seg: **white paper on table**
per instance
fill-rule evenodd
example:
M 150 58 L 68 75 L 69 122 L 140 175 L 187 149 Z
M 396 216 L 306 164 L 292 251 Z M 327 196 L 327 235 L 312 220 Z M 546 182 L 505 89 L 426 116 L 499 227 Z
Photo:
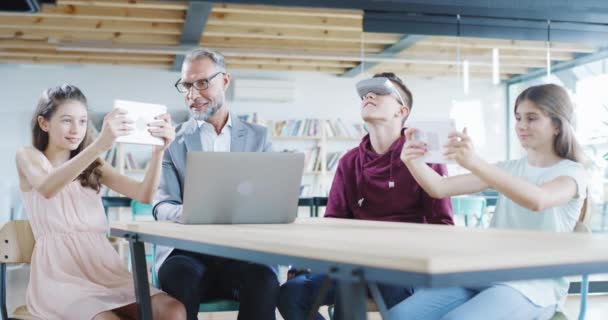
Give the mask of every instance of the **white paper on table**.
M 421 159 L 426 163 L 436 163 L 440 164 L 453 163 L 453 161 L 446 160 L 443 155 L 444 151 L 444 147 L 443 146 L 449 142 L 448 135 L 456 130 L 453 119 L 443 119 L 439 120 L 415 121 L 408 123 L 407 127 L 417 129 L 413 136 L 413 141 L 421 141 L 427 143 L 427 152 Z
M 118 137 L 115 142 L 136 144 L 157 145 L 161 146 L 165 144 L 162 138 L 152 136 L 148 130 L 148 123 L 156 121 L 155 117 L 167 112 L 167 107 L 163 105 L 121 100 L 114 100 L 114 108 L 120 108 L 127 111 L 126 117 L 134 121 L 135 130 L 132 134 L 125 136 Z

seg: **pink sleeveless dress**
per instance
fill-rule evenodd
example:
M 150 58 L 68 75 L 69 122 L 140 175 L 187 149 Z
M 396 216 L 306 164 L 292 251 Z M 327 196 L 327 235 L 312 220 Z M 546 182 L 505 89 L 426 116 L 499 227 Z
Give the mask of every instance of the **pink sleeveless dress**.
M 48 320 L 80 320 L 91 319 L 100 312 L 112 310 L 135 302 L 133 278 L 106 237 L 107 223 L 100 195 L 94 189 L 82 187 L 78 181 L 73 181 L 48 200 L 35 190 L 22 193 L 24 207 L 28 216 L 36 242 L 32 257 L 30 279 L 26 297 L 27 309 L 37 318 Z M 47 158 L 40 152 L 46 170 L 50 171 L 52 167 Z M 151 287 L 151 296 L 160 293 L 158 289 Z

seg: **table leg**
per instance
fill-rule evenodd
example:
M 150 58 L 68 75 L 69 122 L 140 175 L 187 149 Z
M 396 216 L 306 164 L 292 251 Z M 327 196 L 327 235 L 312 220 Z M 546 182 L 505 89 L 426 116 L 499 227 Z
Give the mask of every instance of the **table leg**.
M 368 285 L 371 295 L 373 299 L 376 304 L 378 310 L 381 315 L 382 319 L 388 319 L 388 310 L 380 291 L 380 290 L 377 283 L 368 283 Z
M 336 320 L 367 320 L 367 293 L 366 286 L 364 281 L 358 281 L 338 280 L 337 292 L 341 305 L 339 314 L 336 314 Z
M 138 306 L 138 311 L 139 319 L 144 320 L 152 320 L 151 302 L 148 278 L 147 275 L 147 268 L 145 254 L 144 243 L 139 241 L 135 238 L 129 240 L 131 256 L 132 270 L 135 286 L 136 302 Z
M 7 271 L 6 264 L 2 263 L 0 265 L 0 313 L 1 319 L 9 319 L 8 316 L 7 308 L 6 303 L 6 283 Z

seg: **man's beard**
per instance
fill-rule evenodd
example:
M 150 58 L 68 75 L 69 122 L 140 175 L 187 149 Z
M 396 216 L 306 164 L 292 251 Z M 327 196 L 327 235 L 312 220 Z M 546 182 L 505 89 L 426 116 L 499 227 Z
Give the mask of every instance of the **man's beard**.
M 195 120 L 200 121 L 206 121 L 214 115 L 216 114 L 219 109 L 221 109 L 222 105 L 223 105 L 223 101 L 219 101 L 211 105 L 209 105 L 207 109 L 199 112 L 195 111 L 191 108 L 188 109 L 190 114 Z

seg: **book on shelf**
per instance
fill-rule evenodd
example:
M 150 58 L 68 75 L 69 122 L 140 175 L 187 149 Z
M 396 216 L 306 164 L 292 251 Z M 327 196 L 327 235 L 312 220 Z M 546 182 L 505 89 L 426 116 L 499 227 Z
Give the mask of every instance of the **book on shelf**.
M 242 114 L 238 115 L 240 120 L 265 126 L 270 129 L 275 137 L 312 137 L 317 138 L 321 136 L 321 127 L 324 127 L 326 136 L 330 138 L 342 138 L 359 139 L 366 134 L 362 123 L 347 124 L 340 118 L 333 120 L 326 120 L 310 118 L 303 119 L 269 120 L 262 120 L 260 116 L 255 112 L 250 114 Z
M 313 192 L 313 186 L 310 184 L 302 184 L 300 187 L 300 197 L 309 197 L 314 195 Z
M 127 161 L 125 162 L 127 167 L 127 170 L 139 170 L 140 168 L 137 163 L 132 153 L 133 152 L 126 152 L 126 159 Z
M 240 114 L 237 116 L 241 121 L 257 124 L 261 124 L 261 122 L 256 112 L 249 114 Z
M 104 161 L 112 166 L 114 166 L 116 165 L 117 157 L 117 149 L 116 147 L 112 147 L 106 152 L 104 158 L 103 156 Z
M 344 155 L 348 151 L 342 151 L 338 152 L 331 152 L 327 154 L 326 165 L 327 171 L 334 172 L 337 168 L 339 161 Z
M 304 169 L 305 167 L 305 172 L 309 173 L 310 172 L 320 171 L 321 170 L 320 165 L 320 147 L 315 147 L 313 148 L 305 151 L 305 162 Z
M 359 139 L 365 135 L 365 132 L 362 124 L 354 123 L 356 124 L 347 125 L 339 118 L 335 120 L 329 120 L 325 121 L 325 133 L 328 138 L 346 138 Z
M 290 120 L 286 120 L 276 121 L 272 123 L 269 127 L 274 128 L 273 134 L 277 137 L 316 137 L 320 136 L 320 124 L 321 120 L 317 119 L 302 119 L 298 120 L 292 119 Z

